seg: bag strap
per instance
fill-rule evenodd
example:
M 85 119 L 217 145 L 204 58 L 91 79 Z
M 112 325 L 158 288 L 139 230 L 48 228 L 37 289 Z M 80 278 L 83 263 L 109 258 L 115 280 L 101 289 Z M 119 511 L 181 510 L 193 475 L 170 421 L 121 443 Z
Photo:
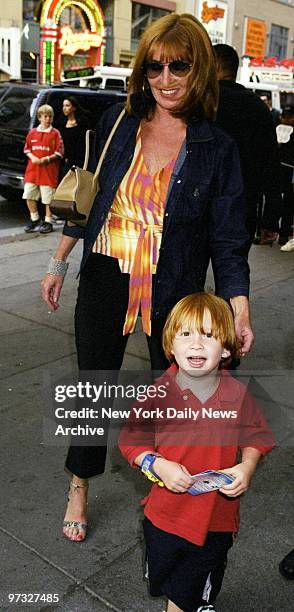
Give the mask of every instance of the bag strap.
M 89 129 L 89 130 L 86 131 L 85 140 L 85 154 L 83 168 L 85 170 L 87 170 L 88 163 L 89 159 L 90 149 L 90 135 L 94 133 L 94 131 Z
M 125 109 L 123 109 L 119 115 L 113 126 L 109 135 L 107 139 L 101 154 L 94 175 L 93 180 L 97 178 L 99 176 L 100 170 L 106 154 L 111 141 L 118 126 L 125 114 Z

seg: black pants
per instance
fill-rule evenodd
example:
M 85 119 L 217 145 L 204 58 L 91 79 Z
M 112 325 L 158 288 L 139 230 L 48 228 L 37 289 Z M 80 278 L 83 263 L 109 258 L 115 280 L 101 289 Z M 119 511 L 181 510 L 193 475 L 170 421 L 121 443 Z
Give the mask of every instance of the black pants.
M 227 554 L 233 543 L 232 532 L 208 532 L 204 546 L 198 546 L 175 534 L 166 532 L 156 527 L 145 517 L 143 525 L 146 548 L 146 556 L 150 594 L 155 597 L 160 596 L 165 596 L 185 612 L 196 612 L 199 607 L 208 605 L 213 603 L 221 589 L 223 579 L 227 562 Z
M 119 370 L 122 364 L 128 337 L 122 335 L 122 331 L 128 304 L 129 286 L 129 275 L 121 273 L 117 259 L 98 254 L 91 254 L 84 269 L 81 274 L 75 316 L 76 342 L 79 370 Z M 66 462 L 66 468 L 81 478 L 88 478 L 104 472 L 107 446 L 70 446 Z M 147 337 L 152 370 L 163 370 L 167 368 L 168 364 L 161 346 L 161 335 L 165 320 L 152 321 L 152 335 Z
M 292 227 L 293 223 L 294 205 L 294 187 L 293 183 L 289 181 L 288 184 L 286 181 L 283 187 L 283 192 L 282 205 L 280 225 L 280 236 L 288 240 L 289 236 L 293 236 Z

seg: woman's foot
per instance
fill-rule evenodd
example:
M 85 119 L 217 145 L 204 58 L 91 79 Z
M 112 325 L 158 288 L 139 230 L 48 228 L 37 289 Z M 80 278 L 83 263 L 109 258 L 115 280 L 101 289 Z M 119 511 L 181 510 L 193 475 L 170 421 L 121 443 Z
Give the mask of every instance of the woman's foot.
M 68 503 L 63 524 L 63 533 L 65 537 L 72 541 L 77 541 L 79 542 L 85 540 L 87 529 L 87 500 L 88 484 L 87 480 L 81 479 L 74 477 L 70 484 L 68 496 Z

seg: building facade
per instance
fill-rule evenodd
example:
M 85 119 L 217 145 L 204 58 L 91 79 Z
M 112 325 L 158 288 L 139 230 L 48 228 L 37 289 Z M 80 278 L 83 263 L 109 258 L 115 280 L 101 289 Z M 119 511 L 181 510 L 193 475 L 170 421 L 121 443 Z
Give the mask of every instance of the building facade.
M 170 12 L 187 12 L 196 16 L 205 26 L 213 43 L 228 43 L 235 47 L 239 55 L 254 58 L 261 66 L 264 57 L 271 58 L 272 67 L 278 62 L 288 59 L 288 66 L 282 66 L 290 71 L 294 45 L 294 0 L 8 0 L 0 0 L 0 78 L 21 78 L 51 83 L 59 81 L 63 72 L 67 70 L 86 70 L 95 65 L 108 64 L 130 66 L 142 32 L 153 21 Z
M 22 10 L 22 2 L 19 0 L 10 0 L 10 2 L 6 2 L 5 0 L 0 0 L 0 80 L 6 80 L 10 78 L 19 78 L 20 74 L 20 63 L 21 41 L 21 36 L 23 19 Z

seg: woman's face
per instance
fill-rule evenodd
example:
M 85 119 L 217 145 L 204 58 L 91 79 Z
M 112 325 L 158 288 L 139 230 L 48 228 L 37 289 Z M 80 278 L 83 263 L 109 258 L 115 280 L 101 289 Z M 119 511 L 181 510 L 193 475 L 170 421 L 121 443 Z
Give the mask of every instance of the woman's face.
M 76 109 L 75 108 L 71 102 L 69 100 L 65 99 L 63 102 L 63 112 L 65 116 L 71 115 L 70 114 L 75 112 Z
M 147 76 L 148 82 L 153 95 L 158 105 L 162 108 L 168 111 L 171 111 L 177 107 L 180 101 L 185 95 L 187 91 L 190 72 L 189 62 L 183 57 L 176 56 L 178 57 L 171 57 L 167 60 L 166 60 L 161 63 L 166 64 L 176 60 L 183 60 L 186 64 L 186 68 L 183 76 L 179 76 L 171 71 L 168 65 L 164 65 L 160 74 L 151 78 Z M 162 53 L 161 46 L 153 54 L 151 59 L 147 62 L 161 62 Z

